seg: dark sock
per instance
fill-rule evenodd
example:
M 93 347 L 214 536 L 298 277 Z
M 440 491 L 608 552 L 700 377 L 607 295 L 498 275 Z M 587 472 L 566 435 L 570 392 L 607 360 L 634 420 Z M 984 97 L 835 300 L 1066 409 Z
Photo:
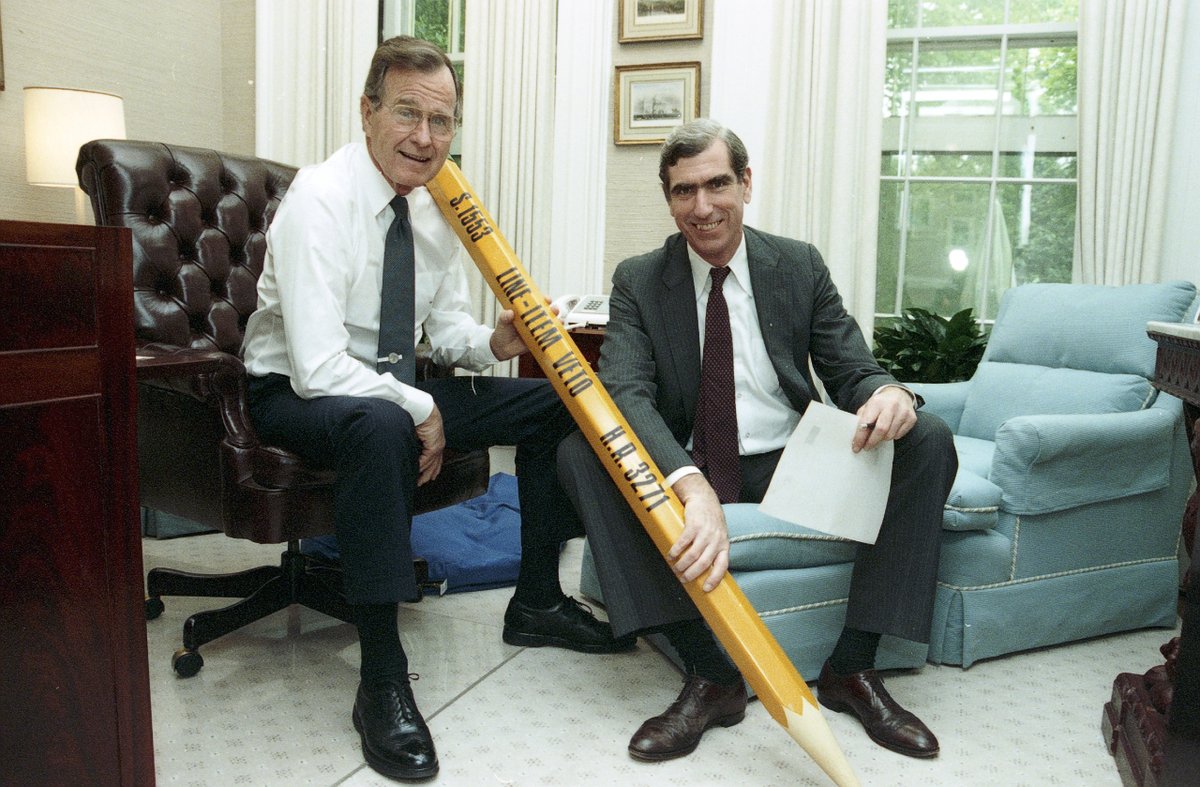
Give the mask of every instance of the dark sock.
M 829 659 L 830 668 L 837 674 L 845 676 L 874 668 L 876 652 L 882 634 L 845 627 L 842 632 Z
M 514 598 L 517 602 L 534 609 L 547 609 L 555 606 L 564 598 L 559 580 L 560 545 L 556 543 L 549 545 L 522 546 L 522 550 L 518 578 L 514 594 Z
M 679 654 L 687 672 L 722 685 L 731 685 L 742 679 L 740 672 L 720 647 L 711 631 L 701 619 L 677 622 L 663 627 L 662 632 Z
M 357 604 L 352 606 L 353 618 L 359 634 L 361 655 L 360 677 L 365 684 L 373 684 L 386 680 L 407 680 L 408 660 L 399 639 L 397 616 L 397 603 Z

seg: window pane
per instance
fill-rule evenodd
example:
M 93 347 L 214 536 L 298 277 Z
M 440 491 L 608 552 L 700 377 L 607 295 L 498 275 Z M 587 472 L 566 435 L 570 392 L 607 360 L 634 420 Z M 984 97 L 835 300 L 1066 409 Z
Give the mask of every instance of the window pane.
M 911 99 L 912 51 L 911 45 L 888 47 L 885 64 L 884 103 L 884 117 L 889 118 L 909 115 L 909 103 Z
M 1077 115 L 1076 82 L 1076 49 L 1072 47 L 1010 47 L 1007 53 L 1003 113 L 1007 115 L 1041 116 L 1046 115 Z
M 1078 18 L 1078 5 L 1077 0 L 1010 0 L 1009 23 L 1016 24 L 1058 22 L 1075 22 Z
M 960 26 L 991 24 L 1001 24 L 1004 20 L 1004 3 L 996 0 L 923 0 L 920 4 L 921 11 L 920 22 L 921 27 Z
M 1077 178 L 1076 162 L 1077 156 L 1073 153 L 1066 154 L 1025 152 L 1006 152 L 1000 154 L 1000 165 L 999 176 L 1009 178 L 1066 178 L 1073 179 Z
M 888 29 L 917 27 L 917 0 L 888 0 Z
M 925 117 L 994 115 L 999 77 L 1000 50 L 996 42 L 988 42 L 983 44 L 960 47 L 925 45 L 918 50 L 916 114 Z
M 917 150 L 912 153 L 910 174 L 914 176 L 979 177 L 990 177 L 992 173 L 992 151 L 972 151 L 953 153 L 943 153 Z
M 913 183 L 910 187 L 911 215 L 904 257 L 904 308 L 919 307 L 947 316 L 965 308 L 975 306 L 978 283 L 986 266 L 984 257 L 990 186 L 986 183 Z
M 424 39 L 439 45 L 444 51 L 450 51 L 449 30 L 449 8 L 447 0 L 416 0 L 415 10 L 414 36 Z
M 895 182 L 883 182 L 880 191 L 880 209 L 877 254 L 876 297 L 876 311 L 884 313 L 894 313 L 896 295 L 900 271 L 899 266 L 901 238 L 901 201 L 903 190 L 903 183 Z
M 966 48 L 923 46 L 917 52 L 917 90 L 912 121 L 911 144 L 913 152 L 909 174 L 923 176 L 991 177 L 992 171 L 992 149 L 994 144 L 997 91 L 1000 75 L 1000 50 L 996 43 Z
M 1072 258 L 1074 245 L 1077 189 L 1075 184 L 1001 184 L 998 188 L 998 198 L 1002 206 L 1003 244 L 1011 249 L 1012 265 L 1017 283 L 1042 282 L 1071 282 Z

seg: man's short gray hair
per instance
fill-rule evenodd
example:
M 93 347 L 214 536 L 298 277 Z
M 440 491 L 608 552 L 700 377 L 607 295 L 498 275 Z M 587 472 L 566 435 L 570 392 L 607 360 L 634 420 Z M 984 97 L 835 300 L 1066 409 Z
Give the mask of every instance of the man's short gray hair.
M 392 68 L 428 73 L 434 73 L 444 68 L 449 70 L 454 83 L 455 99 L 454 115 L 456 119 L 461 118 L 462 104 L 462 86 L 450 59 L 438 46 L 430 42 L 410 36 L 397 36 L 382 42 L 374 53 L 364 85 L 364 94 L 374 107 L 378 107 L 382 100 L 383 84 L 387 73 Z
M 704 152 L 718 139 L 725 142 L 729 151 L 731 167 L 738 181 L 742 181 L 749 161 L 745 145 L 733 131 L 710 118 L 700 118 L 677 127 L 670 135 L 662 147 L 660 155 L 659 176 L 665 196 L 670 200 L 668 169 L 676 164 L 682 158 L 691 158 Z

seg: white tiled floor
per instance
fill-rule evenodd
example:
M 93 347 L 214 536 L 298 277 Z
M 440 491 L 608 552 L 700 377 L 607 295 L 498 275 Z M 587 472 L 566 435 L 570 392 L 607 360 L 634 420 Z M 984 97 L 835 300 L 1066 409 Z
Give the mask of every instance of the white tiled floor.
M 442 766 L 436 783 L 448 785 L 820 785 L 829 783 L 810 758 L 754 702 L 742 725 L 709 731 L 698 750 L 686 758 L 656 765 L 632 761 L 624 748 L 640 721 L 661 711 L 675 696 L 681 681 L 671 663 L 644 643 L 633 653 L 591 657 L 555 649 L 522 649 L 501 642 L 502 615 L 509 589 L 431 597 L 401 609 L 401 630 L 413 669 L 421 675 L 413 690 L 435 736 Z M 214 606 L 212 599 L 167 598 L 165 614 L 148 624 L 156 765 L 160 784 L 213 785 L 393 785 L 364 765 L 349 715 L 357 679 L 358 649 L 352 627 L 303 608 L 280 613 L 203 647 L 205 666 L 193 679 L 178 679 L 169 667 L 183 620 L 193 611 Z M 1162 661 L 1157 648 L 1174 634 L 1162 629 L 1136 632 L 986 661 L 967 670 L 933 665 L 887 678 L 893 694 L 929 724 L 941 740 L 942 754 L 932 762 L 909 759 L 874 746 L 850 717 L 824 713 L 857 775 L 867 785 L 1120 785 L 1100 732 L 1101 710 L 1118 672 L 1143 672 Z M 230 570 L 276 561 L 279 550 L 213 535 L 144 543 L 146 568 L 162 565 L 203 571 Z M 563 586 L 568 593 L 577 593 L 581 542 L 575 540 L 563 552 Z

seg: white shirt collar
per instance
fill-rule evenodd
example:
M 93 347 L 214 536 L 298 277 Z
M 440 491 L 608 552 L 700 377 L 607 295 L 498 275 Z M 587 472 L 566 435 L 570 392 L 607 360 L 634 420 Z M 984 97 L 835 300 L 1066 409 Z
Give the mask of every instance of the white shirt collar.
M 739 246 L 727 265 L 734 279 L 747 293 L 751 292 L 745 234 L 744 231 Z M 708 285 L 710 272 L 713 266 L 702 258 L 689 244 L 687 248 L 695 292 L 698 299 Z
M 376 167 L 365 144 L 359 143 L 358 151 L 354 157 L 354 167 L 356 175 L 362 183 L 368 206 L 372 214 L 378 217 L 397 195 L 395 191 Z M 407 196 L 410 212 L 423 195 L 418 192 L 428 193 L 424 186 L 413 190 Z

